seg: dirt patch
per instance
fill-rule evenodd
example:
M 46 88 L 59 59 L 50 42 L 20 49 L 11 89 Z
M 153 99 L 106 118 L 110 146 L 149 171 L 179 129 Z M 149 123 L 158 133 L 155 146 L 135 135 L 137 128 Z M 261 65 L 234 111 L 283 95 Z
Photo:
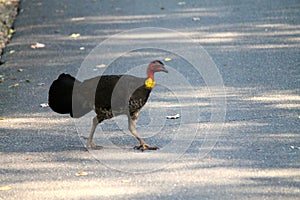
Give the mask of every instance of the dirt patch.
M 0 0 L 0 57 L 1 59 L 2 51 L 3 49 L 9 40 L 11 38 L 14 31 L 13 27 L 13 23 L 16 16 L 18 12 L 19 0 Z

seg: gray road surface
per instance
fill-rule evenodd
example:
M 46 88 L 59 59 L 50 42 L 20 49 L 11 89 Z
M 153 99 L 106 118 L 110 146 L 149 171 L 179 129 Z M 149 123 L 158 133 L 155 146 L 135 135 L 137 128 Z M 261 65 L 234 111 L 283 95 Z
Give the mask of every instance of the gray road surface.
M 298 0 L 284 1 L 184 1 L 108 0 L 103 1 L 89 0 L 71 1 L 23 0 L 15 25 L 16 32 L 3 57 L 6 63 L 0 66 L 0 74 L 5 80 L 0 85 L 0 188 L 8 186 L 10 190 L 0 192 L 0 199 L 203 199 L 300 199 L 300 138 L 299 134 L 300 116 L 300 96 L 299 92 L 300 78 L 300 4 Z M 124 55 L 113 63 L 116 68 L 111 71 L 116 73 L 148 62 L 153 58 L 162 59 L 169 57 L 173 59 L 166 63 L 170 69 L 176 69 L 193 85 L 194 91 L 182 86 L 170 76 L 158 76 L 157 83 L 166 81 L 175 87 L 181 88 L 178 94 L 185 102 L 177 102 L 172 92 L 160 86 L 153 93 L 148 106 L 138 122 L 140 133 L 149 143 L 158 145 L 163 148 L 156 152 L 137 152 L 131 148 L 138 143 L 126 131 L 122 131 L 122 118 L 118 127 L 114 121 L 105 122 L 97 131 L 96 137 L 101 143 L 101 137 L 113 142 L 106 145 L 103 150 L 87 152 L 84 148 L 81 128 L 88 128 L 88 119 L 74 121 L 67 116 L 58 115 L 47 108 L 40 107 L 41 103 L 47 102 L 47 94 L 50 84 L 60 73 L 65 72 L 76 75 L 82 63 L 93 49 L 101 42 L 115 34 L 140 27 L 160 27 L 179 31 L 193 38 L 196 43 L 202 45 L 215 63 L 223 79 L 227 103 L 225 123 L 211 121 L 211 116 L 217 113 L 211 99 L 222 95 L 221 88 L 209 88 L 188 63 L 181 58 L 169 52 L 148 49 Z M 191 111 L 193 115 L 174 120 L 164 120 L 166 114 L 175 114 L 179 109 Z M 181 146 L 194 128 L 199 129 L 190 146 Z M 180 42 L 167 35 L 163 41 L 166 45 Z M 45 48 L 33 49 L 29 46 L 38 42 L 45 44 Z M 165 124 L 164 129 L 158 131 L 160 118 Z M 156 131 L 157 135 L 146 135 L 148 129 Z M 74 33 L 79 33 L 81 37 L 73 38 L 69 36 Z M 189 51 L 188 44 L 177 44 Z M 79 172 L 86 172 L 86 176 L 75 176 Z M 112 52 L 108 48 L 104 55 L 110 56 Z M 178 147 L 169 148 L 173 141 Z M 148 36 L 135 34 L 136 38 Z M 204 157 L 200 152 L 209 152 Z M 195 116 L 195 107 L 199 109 Z M 181 123 L 185 129 L 179 129 Z M 100 71 L 93 71 L 95 76 Z

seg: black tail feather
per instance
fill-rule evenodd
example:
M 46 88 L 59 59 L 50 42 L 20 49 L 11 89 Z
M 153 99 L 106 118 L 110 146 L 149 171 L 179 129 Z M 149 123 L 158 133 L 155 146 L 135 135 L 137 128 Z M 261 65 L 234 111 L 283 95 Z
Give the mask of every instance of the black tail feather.
M 83 104 L 76 99 L 72 101 L 74 84 L 80 84 L 81 82 L 77 80 L 69 74 L 64 74 L 64 73 L 59 76 L 57 80 L 53 81 L 52 85 L 50 86 L 48 100 L 49 107 L 54 111 L 61 114 L 70 114 L 71 117 L 78 118 L 82 116 L 91 111 L 91 110 L 92 109 L 83 107 Z M 72 105 L 75 103 L 76 101 L 76 105 Z

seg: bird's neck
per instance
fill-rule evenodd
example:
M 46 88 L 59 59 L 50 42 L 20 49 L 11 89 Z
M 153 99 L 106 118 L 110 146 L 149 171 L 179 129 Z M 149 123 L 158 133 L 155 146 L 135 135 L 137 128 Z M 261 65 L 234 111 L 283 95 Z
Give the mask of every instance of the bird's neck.
M 147 78 L 145 82 L 145 84 L 146 88 L 147 88 L 151 89 L 155 86 L 154 75 L 152 71 L 147 71 Z
M 154 80 L 154 74 L 152 70 L 148 69 L 147 72 L 147 78 L 152 78 L 150 79 Z

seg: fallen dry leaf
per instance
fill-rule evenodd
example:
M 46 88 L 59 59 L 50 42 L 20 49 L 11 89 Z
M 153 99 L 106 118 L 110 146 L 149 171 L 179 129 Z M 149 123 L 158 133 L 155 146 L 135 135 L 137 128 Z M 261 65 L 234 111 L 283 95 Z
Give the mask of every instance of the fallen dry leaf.
M 4 82 L 4 75 L 0 75 L 0 83 Z
M 168 57 L 163 60 L 167 62 L 168 62 L 172 60 L 172 58 L 168 58 Z
M 77 38 L 81 36 L 79 33 L 74 33 L 69 36 L 72 38 Z
M 77 176 L 85 176 L 89 174 L 86 172 L 80 171 L 75 174 Z
M 19 83 L 15 83 L 15 84 L 9 86 L 8 88 L 19 87 Z
M 10 35 L 16 32 L 15 31 L 15 30 L 11 28 L 11 29 L 8 30 L 8 34 L 10 34 Z
M 104 68 L 108 66 L 104 64 L 99 64 L 101 65 L 97 65 L 96 68 Z
M 31 47 L 32 49 L 43 48 L 45 47 L 45 44 L 37 42 L 37 43 L 31 45 Z
M 0 191 L 6 191 L 11 190 L 11 187 L 9 186 L 2 186 L 1 188 L 0 186 Z

